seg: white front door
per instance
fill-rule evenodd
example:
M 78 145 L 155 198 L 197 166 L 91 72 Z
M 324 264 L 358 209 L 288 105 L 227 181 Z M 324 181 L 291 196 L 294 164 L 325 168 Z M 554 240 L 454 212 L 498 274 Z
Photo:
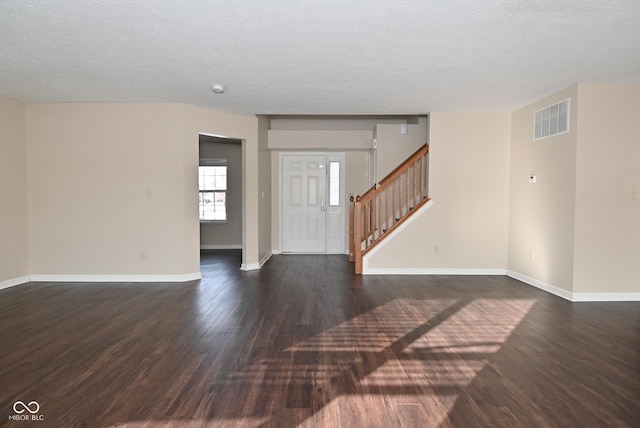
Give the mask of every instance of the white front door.
M 297 253 L 344 253 L 344 186 L 342 155 L 296 154 L 282 154 L 282 251 Z

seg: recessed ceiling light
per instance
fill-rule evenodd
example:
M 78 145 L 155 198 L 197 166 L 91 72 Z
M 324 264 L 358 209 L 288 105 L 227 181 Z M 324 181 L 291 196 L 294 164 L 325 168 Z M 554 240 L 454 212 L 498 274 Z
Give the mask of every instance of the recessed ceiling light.
M 223 85 L 219 84 L 213 84 L 212 89 L 213 92 L 219 94 L 220 94 L 224 93 L 225 89 Z

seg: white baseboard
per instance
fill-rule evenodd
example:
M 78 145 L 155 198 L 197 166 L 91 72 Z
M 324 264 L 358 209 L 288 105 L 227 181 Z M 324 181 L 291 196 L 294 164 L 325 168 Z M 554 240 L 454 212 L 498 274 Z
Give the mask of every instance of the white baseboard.
M 245 271 L 258 270 L 270 259 L 273 254 L 273 252 L 271 251 L 263 257 L 258 263 L 250 264 L 245 264 L 243 263 L 240 268 L 241 270 Z
M 640 293 L 573 293 L 573 302 L 622 302 L 627 301 L 632 302 L 636 302 L 640 301 Z
M 519 273 L 514 271 L 508 270 L 506 275 L 517 280 L 555 295 L 570 301 L 573 301 L 573 293 L 569 291 L 538 280 Z
M 527 284 L 563 298 L 572 302 L 611 302 L 636 301 L 640 301 L 640 293 L 635 292 L 625 293 L 574 293 L 543 282 L 514 271 L 508 270 L 507 273 L 508 276 Z
M 264 256 L 260 261 L 259 264 L 260 268 L 270 259 L 273 254 L 274 253 L 270 252 Z
M 200 248 L 202 250 L 231 250 L 242 249 L 242 245 L 240 244 L 235 245 L 231 244 L 229 245 L 201 245 Z
M 191 274 L 179 275 L 68 275 L 46 274 L 36 274 L 30 276 L 30 280 L 34 282 L 121 282 L 185 282 L 197 280 L 203 278 L 199 271 Z
M 272 255 L 277 255 L 281 254 L 281 250 L 273 250 L 271 251 Z
M 0 282 L 0 289 L 3 289 L 19 285 L 26 283 L 30 281 L 30 277 L 28 275 L 26 276 L 22 276 L 22 277 L 5 280 Z
M 506 269 L 460 269 L 440 268 L 436 269 L 432 268 L 369 268 L 363 271 L 363 275 L 506 275 Z

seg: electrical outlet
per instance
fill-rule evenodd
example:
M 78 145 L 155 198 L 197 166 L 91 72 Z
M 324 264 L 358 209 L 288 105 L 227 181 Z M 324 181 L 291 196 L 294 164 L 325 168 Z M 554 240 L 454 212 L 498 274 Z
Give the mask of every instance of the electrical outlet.
M 142 260 L 146 260 L 147 258 L 147 254 L 146 250 L 142 249 L 141 249 L 139 253 L 139 258 Z
M 529 254 L 529 258 L 531 263 L 535 262 L 535 253 L 532 249 Z
M 629 191 L 629 195 L 630 199 L 639 199 L 640 197 L 640 188 L 636 186 L 630 186 Z
M 439 255 L 440 253 L 439 245 L 438 247 L 437 245 L 433 247 L 433 252 L 435 255 Z
M 148 199 L 152 199 L 153 197 L 153 189 L 151 188 L 147 188 L 146 191 L 146 198 Z

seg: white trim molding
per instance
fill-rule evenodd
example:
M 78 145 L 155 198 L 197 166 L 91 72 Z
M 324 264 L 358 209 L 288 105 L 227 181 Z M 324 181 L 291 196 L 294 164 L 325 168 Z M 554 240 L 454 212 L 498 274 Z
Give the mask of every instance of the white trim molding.
M 203 250 L 233 250 L 242 249 L 242 245 L 240 244 L 230 244 L 226 245 L 200 245 L 200 249 Z
M 121 283 L 132 282 L 185 282 L 199 280 L 203 278 L 200 272 L 196 272 L 191 274 L 179 275 L 69 275 L 47 274 L 41 274 L 31 275 L 30 279 L 34 282 L 117 282 Z
M 507 276 L 508 276 L 519 281 L 537 288 L 565 299 L 573 302 L 573 293 L 569 291 L 538 280 L 519 273 L 511 270 L 507 270 Z
M 495 275 L 502 276 L 506 275 L 506 269 L 476 269 L 454 268 L 369 268 L 362 274 L 367 275 Z
M 636 293 L 630 292 L 632 293 L 573 293 L 573 302 L 640 302 L 640 293 Z
M 30 281 L 30 277 L 27 275 L 28 276 L 24 276 L 7 280 L 1 281 L 0 284 L 0 290 L 3 289 L 19 285 L 26 283 Z
M 508 270 L 506 274 L 510 277 L 537 288 L 563 298 L 572 302 L 613 302 L 636 301 L 640 301 L 640 293 L 635 292 L 625 293 L 601 293 L 597 292 L 593 293 L 575 293 L 552 285 L 513 271 Z
M 257 270 L 261 269 L 262 266 L 270 259 L 273 254 L 273 252 L 271 251 L 263 257 L 258 263 L 250 264 L 242 264 L 240 268 L 240 270 L 246 271 Z

